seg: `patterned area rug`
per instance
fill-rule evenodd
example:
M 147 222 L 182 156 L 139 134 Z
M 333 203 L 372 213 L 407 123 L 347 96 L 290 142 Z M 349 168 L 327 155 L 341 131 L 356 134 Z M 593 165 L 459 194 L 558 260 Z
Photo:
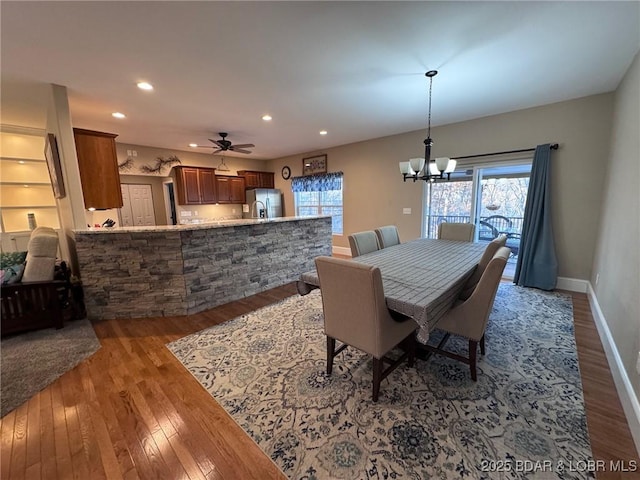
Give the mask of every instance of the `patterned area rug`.
M 441 356 L 416 361 L 416 369 L 401 364 L 382 384 L 378 404 L 371 401 L 371 359 L 351 347 L 336 357 L 332 376 L 325 374 L 326 357 L 321 298 L 318 290 L 305 297 L 292 297 L 277 304 L 183 338 L 168 345 L 172 352 L 289 478 L 310 479 L 540 478 L 592 478 L 591 474 L 572 467 L 592 459 L 586 421 L 573 329 L 571 299 L 565 295 L 501 284 L 486 336 L 487 355 L 478 360 L 478 382 L 471 381 L 467 365 Z M 451 338 L 447 347 L 465 352 L 467 341 L 455 342 Z

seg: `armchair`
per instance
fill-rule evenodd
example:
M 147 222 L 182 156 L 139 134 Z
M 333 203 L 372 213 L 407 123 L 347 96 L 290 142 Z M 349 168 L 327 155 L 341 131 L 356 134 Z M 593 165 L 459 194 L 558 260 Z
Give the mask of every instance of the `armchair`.
M 60 291 L 68 291 L 69 273 L 63 261 L 61 267 L 60 280 L 54 280 L 55 264 L 58 245 L 58 237 L 56 231 L 47 227 L 37 227 L 31 234 L 27 248 L 26 262 L 23 275 L 17 282 L 3 285 L 1 291 L 1 336 L 13 333 L 49 327 L 63 328 L 63 314 L 60 299 Z

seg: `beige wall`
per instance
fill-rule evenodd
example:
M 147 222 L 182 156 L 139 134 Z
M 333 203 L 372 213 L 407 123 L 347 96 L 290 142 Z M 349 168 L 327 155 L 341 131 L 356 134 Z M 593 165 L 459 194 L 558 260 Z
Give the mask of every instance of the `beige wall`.
M 432 156 L 458 156 L 533 147 L 541 143 L 558 142 L 561 149 L 553 152 L 552 183 L 553 220 L 560 276 L 589 280 L 595 245 L 603 184 L 603 159 L 607 157 L 613 94 L 603 94 L 565 102 L 447 125 L 433 129 L 432 134 L 435 143 Z M 402 241 L 418 238 L 421 233 L 423 182 L 403 183 L 397 162 L 423 155 L 425 131 L 421 130 L 338 147 L 315 153 L 328 153 L 328 171 L 344 171 L 344 236 L 334 236 L 334 246 L 348 247 L 347 234 L 387 224 L 397 224 Z M 272 169 L 278 173 L 284 164 L 291 167 L 293 176 L 301 175 L 301 159 L 309 154 L 271 160 Z M 276 175 L 276 186 L 285 192 L 285 210 L 287 215 L 293 215 L 293 199 L 289 182 Z M 402 215 L 403 207 L 411 207 L 412 215 Z
M 591 280 L 597 299 L 614 340 L 622 362 L 635 392 L 636 397 L 640 397 L 640 379 L 635 369 L 640 347 L 640 146 L 640 53 L 635 59 L 616 92 L 614 100 L 614 110 L 611 134 L 611 147 L 609 155 L 605 157 L 606 177 L 602 199 L 602 207 L 595 259 L 592 271 Z M 596 278 L 599 273 L 599 280 L 596 285 Z

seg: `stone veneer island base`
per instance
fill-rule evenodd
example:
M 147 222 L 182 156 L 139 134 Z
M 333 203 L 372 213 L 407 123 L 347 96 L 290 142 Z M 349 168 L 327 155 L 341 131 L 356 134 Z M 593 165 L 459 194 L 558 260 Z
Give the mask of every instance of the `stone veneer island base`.
M 268 220 L 235 220 L 207 224 L 172 226 L 105 228 L 74 231 L 76 247 L 88 319 L 102 319 L 186 315 L 195 313 L 297 280 L 303 272 L 314 269 L 314 258 L 321 255 L 331 255 L 331 217 L 285 217 Z

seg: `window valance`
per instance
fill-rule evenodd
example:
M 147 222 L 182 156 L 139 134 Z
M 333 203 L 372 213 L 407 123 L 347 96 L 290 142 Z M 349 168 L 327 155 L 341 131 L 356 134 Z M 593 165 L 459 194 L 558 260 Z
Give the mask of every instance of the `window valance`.
M 322 191 L 341 190 L 342 188 L 343 172 L 333 172 L 327 173 L 296 177 L 292 177 L 292 192 L 301 192 Z

